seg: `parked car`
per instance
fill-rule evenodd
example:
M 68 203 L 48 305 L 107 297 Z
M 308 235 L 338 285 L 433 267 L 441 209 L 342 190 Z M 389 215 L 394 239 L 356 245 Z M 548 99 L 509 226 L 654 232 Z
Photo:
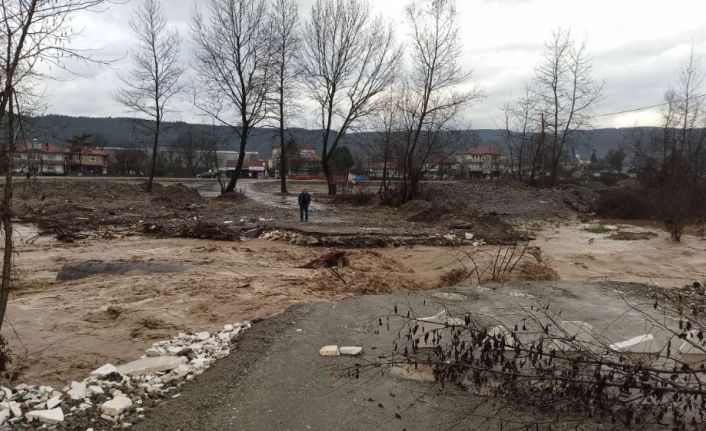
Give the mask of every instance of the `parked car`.
M 218 175 L 214 172 L 204 172 L 196 175 L 196 178 L 216 178 L 217 176 Z

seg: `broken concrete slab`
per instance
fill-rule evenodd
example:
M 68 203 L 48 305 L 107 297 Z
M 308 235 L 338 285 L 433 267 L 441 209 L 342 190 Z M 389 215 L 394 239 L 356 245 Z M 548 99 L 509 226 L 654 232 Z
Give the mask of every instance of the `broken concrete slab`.
M 46 401 L 46 408 L 51 410 L 60 405 L 63 401 L 60 396 L 56 396 Z
M 328 345 L 323 347 L 322 347 L 318 353 L 322 356 L 339 356 L 340 352 L 337 345 Z
M 94 377 L 101 378 L 118 371 L 117 369 L 114 365 L 110 364 L 106 364 L 90 373 L 90 377 Z
M 117 396 L 111 400 L 107 401 L 101 405 L 101 409 L 104 414 L 114 417 L 121 414 L 132 406 L 132 402 L 129 397 L 123 396 Z
M 64 414 L 61 408 L 53 408 L 55 409 L 43 410 L 35 410 L 27 413 L 26 416 L 28 420 L 33 420 L 37 419 L 44 424 L 49 425 L 54 425 L 64 421 Z
M 168 371 L 178 367 L 180 365 L 189 361 L 185 356 L 161 356 L 159 357 L 150 357 L 130 362 L 117 367 L 117 372 L 126 375 L 136 375 Z
M 56 277 L 56 281 L 66 281 L 77 280 L 100 274 L 105 274 L 122 275 L 130 273 L 146 274 L 153 273 L 176 273 L 185 271 L 187 267 L 181 263 L 167 262 L 137 262 L 115 261 L 90 260 L 84 261 L 70 262 L 63 265 Z
M 86 382 L 77 382 L 75 381 L 71 383 L 71 388 L 68 392 L 72 400 L 78 400 L 82 399 L 86 397 Z
M 344 346 L 338 348 L 340 355 L 356 356 L 361 354 L 363 350 L 363 348 L 358 346 Z

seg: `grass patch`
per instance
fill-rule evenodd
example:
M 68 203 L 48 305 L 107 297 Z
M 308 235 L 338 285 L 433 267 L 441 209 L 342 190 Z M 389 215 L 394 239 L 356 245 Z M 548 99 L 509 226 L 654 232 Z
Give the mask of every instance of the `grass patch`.
M 599 225 L 595 225 L 587 227 L 583 229 L 584 231 L 596 234 L 605 234 L 613 232 L 615 229 L 608 228 L 607 226 L 600 224 Z

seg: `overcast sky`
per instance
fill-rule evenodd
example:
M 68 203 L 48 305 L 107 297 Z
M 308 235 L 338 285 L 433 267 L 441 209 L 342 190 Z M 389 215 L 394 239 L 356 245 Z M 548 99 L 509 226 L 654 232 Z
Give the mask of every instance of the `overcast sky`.
M 680 0 L 676 3 L 660 0 L 457 0 L 464 47 L 464 64 L 474 71 L 473 77 L 488 96 L 466 113 L 466 123 L 473 128 L 502 128 L 501 106 L 507 101 L 520 96 L 525 82 L 529 79 L 553 30 L 559 27 L 570 28 L 576 38 L 587 42 L 592 58 L 595 79 L 605 83 L 605 98 L 596 109 L 596 113 L 611 113 L 660 103 L 665 89 L 675 81 L 680 63 L 693 45 L 706 63 L 706 0 Z M 100 48 L 102 57 L 111 58 L 126 57 L 110 67 L 73 66 L 82 76 L 47 83 L 45 88 L 47 112 L 79 116 L 123 116 L 130 115 L 113 97 L 120 85 L 116 75 L 131 66 L 127 55 L 134 42 L 128 23 L 129 17 L 139 0 L 130 0 L 127 4 L 113 5 L 101 13 L 85 13 L 75 18 L 74 25 L 84 30 L 74 45 L 81 48 Z M 183 51 L 184 63 L 190 63 L 189 18 L 192 9 L 200 0 L 163 0 L 171 24 L 179 29 L 184 39 Z M 658 125 L 659 109 L 597 118 L 595 126 L 620 127 L 638 125 Z M 371 7 L 397 24 L 399 38 L 403 39 L 409 35 L 403 12 L 408 0 L 370 0 Z M 179 112 L 172 115 L 170 119 L 197 122 L 210 122 L 197 114 L 185 96 L 177 103 Z M 311 112 L 302 112 L 298 126 L 316 128 Z M 301 17 L 307 20 L 312 0 L 299 0 Z

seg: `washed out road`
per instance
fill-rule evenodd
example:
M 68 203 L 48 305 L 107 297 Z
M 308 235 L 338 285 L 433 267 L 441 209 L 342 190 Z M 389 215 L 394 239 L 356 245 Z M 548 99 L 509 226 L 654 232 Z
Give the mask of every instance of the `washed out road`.
M 390 375 L 387 367 L 361 368 L 360 378 L 350 377 L 348 372 L 362 365 L 378 362 L 380 356 L 391 353 L 393 340 L 402 321 L 395 318 L 390 320 L 391 329 L 382 328 L 377 336 L 378 317 L 391 314 L 394 306 L 411 307 L 418 316 L 432 316 L 445 306 L 457 310 L 466 310 L 500 319 L 514 319 L 506 310 L 514 305 L 527 305 L 535 301 L 551 301 L 555 310 L 563 310 L 562 316 L 570 320 L 582 320 L 593 325 L 595 333 L 616 341 L 626 339 L 646 330 L 644 319 L 627 313 L 629 307 L 618 292 L 625 285 L 574 283 L 520 283 L 516 284 L 447 289 L 425 293 L 365 296 L 338 302 L 315 303 L 297 306 L 278 316 L 258 323 L 242 335 L 232 353 L 184 388 L 181 396 L 166 402 L 147 414 L 146 420 L 134 428 L 138 430 L 390 430 L 499 429 L 496 419 L 486 419 L 495 413 L 491 405 L 472 412 L 470 407 L 479 401 L 451 385 L 442 390 L 438 385 L 402 379 Z M 327 344 L 362 346 L 365 350 L 361 357 L 320 357 L 317 351 Z M 511 409 L 520 419 L 526 415 L 513 405 Z M 628 295 L 642 296 L 634 285 Z M 581 429 L 595 429 L 592 424 Z

